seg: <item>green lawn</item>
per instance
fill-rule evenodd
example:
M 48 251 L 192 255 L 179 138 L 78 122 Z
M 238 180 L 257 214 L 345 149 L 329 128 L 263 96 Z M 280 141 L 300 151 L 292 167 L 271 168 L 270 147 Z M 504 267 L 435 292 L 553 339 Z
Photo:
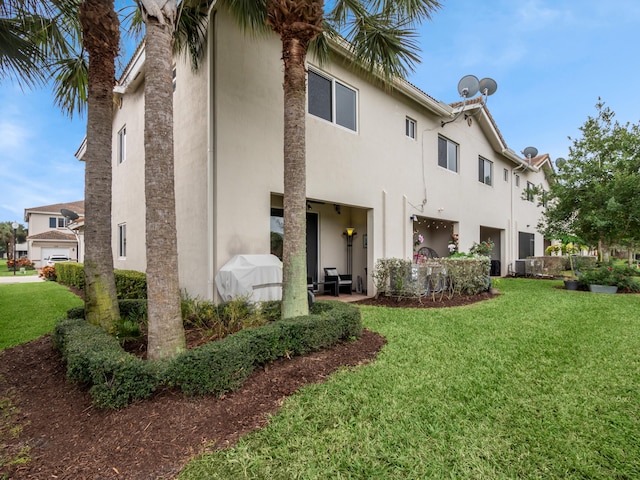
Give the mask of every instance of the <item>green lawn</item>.
M 9 276 L 13 276 L 14 274 L 13 270 L 9 270 L 7 266 L 7 259 L 0 259 L 0 277 Z M 33 275 L 38 275 L 37 269 L 31 270 L 25 270 L 25 273 L 23 274 L 20 273 L 20 269 L 18 267 L 15 274 L 16 276 Z
M 82 304 L 82 300 L 71 292 L 65 287 L 53 282 L 41 282 L 39 283 L 9 284 L 4 285 L 0 284 L 0 350 L 32 340 L 52 330 L 56 320 L 65 316 L 68 309 Z
M 373 364 L 339 372 L 324 384 L 307 387 L 289 399 L 267 427 L 242 439 L 235 448 L 210 454 L 191 462 L 180 475 L 180 480 L 247 478 L 274 479 L 404 479 L 457 478 L 461 479 L 568 478 L 583 479 L 640 478 L 640 296 L 594 294 L 553 289 L 562 282 L 506 278 L 499 281 L 500 298 L 472 306 L 437 310 L 397 310 L 372 307 L 362 308 L 365 326 L 386 336 L 388 343 Z

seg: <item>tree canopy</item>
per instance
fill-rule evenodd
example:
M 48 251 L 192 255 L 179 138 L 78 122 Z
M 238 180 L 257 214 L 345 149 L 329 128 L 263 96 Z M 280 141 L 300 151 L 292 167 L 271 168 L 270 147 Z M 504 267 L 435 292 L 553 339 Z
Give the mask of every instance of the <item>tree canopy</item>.
M 621 124 L 614 119 L 615 113 L 600 100 L 596 103 L 597 117 L 589 116 L 580 129 L 582 135 L 572 141 L 566 161 L 557 163 L 557 169 L 546 198 L 547 206 L 540 226 L 546 236 L 557 239 L 570 234 L 580 238 L 586 243 L 597 247 L 606 258 L 609 247 L 616 245 L 622 245 L 633 248 L 640 242 L 640 125 L 629 123 Z

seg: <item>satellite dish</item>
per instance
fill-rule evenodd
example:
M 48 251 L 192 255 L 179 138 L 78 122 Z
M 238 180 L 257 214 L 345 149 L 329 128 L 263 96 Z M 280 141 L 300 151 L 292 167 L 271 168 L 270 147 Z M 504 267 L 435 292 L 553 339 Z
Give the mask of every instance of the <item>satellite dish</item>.
M 484 95 L 489 96 L 493 94 L 497 91 L 497 84 L 494 79 L 488 78 L 484 78 L 479 81 L 479 89 L 480 93 Z
M 480 86 L 479 82 L 476 76 L 472 75 L 467 75 L 460 80 L 458 84 L 458 91 L 461 97 L 468 98 L 475 96 L 479 90 Z
M 79 216 L 76 212 L 66 209 L 61 209 L 60 212 L 62 215 L 72 221 L 73 221 L 79 218 Z
M 565 166 L 566 161 L 564 158 L 560 157 L 561 158 L 557 158 L 555 162 L 556 166 L 556 167 L 561 168 L 564 164 Z
M 524 156 L 530 159 L 537 156 L 538 154 L 538 150 L 534 147 L 526 147 L 523 152 Z

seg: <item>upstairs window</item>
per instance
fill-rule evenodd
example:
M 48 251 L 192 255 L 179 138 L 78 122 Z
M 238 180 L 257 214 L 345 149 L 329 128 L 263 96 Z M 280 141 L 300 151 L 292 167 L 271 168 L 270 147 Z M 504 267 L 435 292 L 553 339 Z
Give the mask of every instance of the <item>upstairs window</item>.
M 405 125 L 406 136 L 410 138 L 415 139 L 416 137 L 416 121 L 406 116 Z
M 515 186 L 518 187 L 520 186 L 520 177 L 519 175 L 515 175 Z
M 117 138 L 117 155 L 118 163 L 124 162 L 126 155 L 126 126 L 124 126 L 118 131 Z
M 503 171 L 503 175 L 505 183 L 506 182 L 508 182 L 509 178 L 509 170 L 505 168 Z
M 454 172 L 458 172 L 458 145 L 443 137 L 438 137 L 438 165 Z
M 493 163 L 490 161 L 479 156 L 479 178 L 478 176 L 480 182 L 490 186 L 492 185 Z
M 309 70 L 308 75 L 308 110 L 310 114 L 357 132 L 357 98 L 356 91 L 334 79 Z
M 535 188 L 532 182 L 527 182 L 526 195 L 526 197 L 527 201 L 532 202 L 534 201 L 534 194 Z
M 49 217 L 49 228 L 55 229 L 56 228 L 63 228 L 67 225 L 66 218 L 62 217 Z

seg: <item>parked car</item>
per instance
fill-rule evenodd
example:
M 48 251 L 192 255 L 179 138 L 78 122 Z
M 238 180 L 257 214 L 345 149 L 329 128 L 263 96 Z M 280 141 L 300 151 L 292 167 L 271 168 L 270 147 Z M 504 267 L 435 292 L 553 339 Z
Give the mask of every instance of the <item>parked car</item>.
M 67 256 L 63 255 L 51 255 L 51 256 L 44 259 L 44 266 L 49 266 L 54 267 L 55 263 L 62 262 L 68 262 L 72 260 Z

